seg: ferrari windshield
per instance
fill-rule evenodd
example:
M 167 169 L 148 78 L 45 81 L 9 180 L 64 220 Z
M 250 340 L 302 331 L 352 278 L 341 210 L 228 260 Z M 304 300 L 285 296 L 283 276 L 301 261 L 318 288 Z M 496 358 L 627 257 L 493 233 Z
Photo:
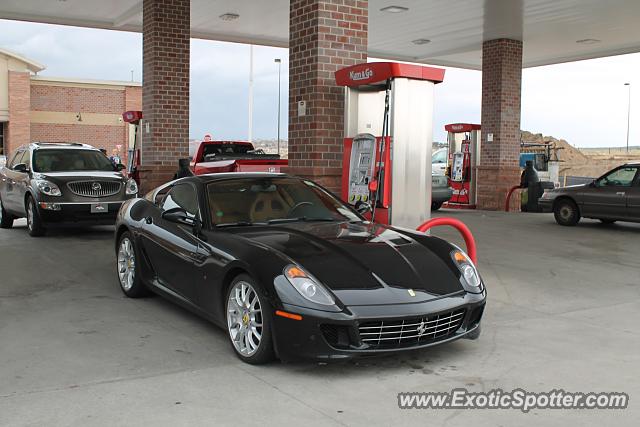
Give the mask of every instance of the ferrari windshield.
M 224 180 L 212 182 L 207 187 L 210 210 L 213 224 L 219 225 L 250 225 L 256 223 L 271 223 L 301 221 L 358 221 L 362 219 L 348 207 L 325 190 L 308 180 L 285 177 L 245 178 Z
M 114 171 L 115 168 L 112 162 L 102 152 L 95 150 L 55 149 L 47 149 L 45 150 L 35 150 L 33 156 L 33 171 L 42 173 L 53 172 L 86 171 Z

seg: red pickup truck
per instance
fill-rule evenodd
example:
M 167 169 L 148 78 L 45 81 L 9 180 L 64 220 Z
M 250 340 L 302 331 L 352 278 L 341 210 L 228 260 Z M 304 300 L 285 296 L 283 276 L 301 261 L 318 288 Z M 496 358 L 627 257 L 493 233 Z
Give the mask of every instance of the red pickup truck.
M 207 139 L 191 143 L 190 151 L 192 152 L 191 161 L 191 169 L 195 175 L 224 172 L 280 172 L 281 167 L 286 167 L 289 162 L 285 159 L 281 159 L 278 154 L 267 154 L 261 149 L 256 150 L 251 143 L 242 141 L 231 141 L 211 140 Z

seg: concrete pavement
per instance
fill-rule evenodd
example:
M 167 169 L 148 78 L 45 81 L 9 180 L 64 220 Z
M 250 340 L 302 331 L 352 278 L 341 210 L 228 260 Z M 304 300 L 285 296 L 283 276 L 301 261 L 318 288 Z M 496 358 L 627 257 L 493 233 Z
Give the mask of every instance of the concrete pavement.
M 0 230 L 0 426 L 113 425 L 455 425 L 637 425 L 640 366 L 640 289 L 640 225 L 623 223 L 607 226 L 588 220 L 573 228 L 557 227 L 551 215 L 442 211 L 466 222 L 475 234 L 479 248 L 479 266 L 490 296 L 479 341 L 460 341 L 435 348 L 393 356 L 333 365 L 275 363 L 259 367 L 242 364 L 234 355 L 224 331 L 158 297 L 131 301 L 121 295 L 116 278 L 111 228 L 55 231 L 40 240 L 27 237 L 23 220 L 12 230 Z M 623 391 L 631 394 L 628 410 L 534 410 L 526 414 L 513 410 L 400 410 L 397 406 L 397 392 L 447 391 L 464 386 L 474 391 L 522 388 L 533 391 Z M 453 230 L 439 229 L 434 233 L 462 243 Z

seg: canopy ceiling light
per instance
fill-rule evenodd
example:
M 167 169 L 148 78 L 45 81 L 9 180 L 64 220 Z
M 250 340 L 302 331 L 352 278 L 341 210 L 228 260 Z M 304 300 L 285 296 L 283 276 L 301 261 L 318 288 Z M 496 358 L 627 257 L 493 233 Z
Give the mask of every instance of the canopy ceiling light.
M 380 9 L 380 11 L 384 12 L 393 13 L 398 13 L 405 12 L 409 10 L 407 7 L 392 5 L 393 6 L 388 6 Z
M 577 40 L 576 43 L 581 44 L 589 45 L 596 44 L 601 42 L 601 40 L 591 38 L 587 38 L 585 39 Z
M 237 20 L 240 16 L 239 14 L 233 13 L 226 13 L 221 15 L 220 14 L 219 18 L 224 21 L 232 21 Z

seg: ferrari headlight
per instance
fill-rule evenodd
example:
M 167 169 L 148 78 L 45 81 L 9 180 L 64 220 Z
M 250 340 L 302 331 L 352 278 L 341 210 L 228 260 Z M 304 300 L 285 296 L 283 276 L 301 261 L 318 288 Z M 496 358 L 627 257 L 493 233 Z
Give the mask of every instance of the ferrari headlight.
M 482 282 L 475 266 L 466 253 L 461 250 L 454 250 L 451 255 L 456 265 L 460 271 L 464 282 L 467 285 L 470 292 L 479 292 L 483 291 L 483 287 Z
M 284 275 L 301 296 L 310 301 L 322 305 L 335 305 L 335 300 L 331 294 L 320 284 L 311 277 L 303 270 L 297 266 L 293 265 L 289 265 L 284 270 Z
M 43 194 L 50 196 L 61 196 L 61 191 L 57 185 L 47 180 L 40 179 L 35 180 L 35 184 L 38 190 Z
M 126 186 L 126 194 L 129 195 L 134 195 L 138 193 L 138 187 L 136 181 L 132 178 L 131 178 L 127 181 Z

